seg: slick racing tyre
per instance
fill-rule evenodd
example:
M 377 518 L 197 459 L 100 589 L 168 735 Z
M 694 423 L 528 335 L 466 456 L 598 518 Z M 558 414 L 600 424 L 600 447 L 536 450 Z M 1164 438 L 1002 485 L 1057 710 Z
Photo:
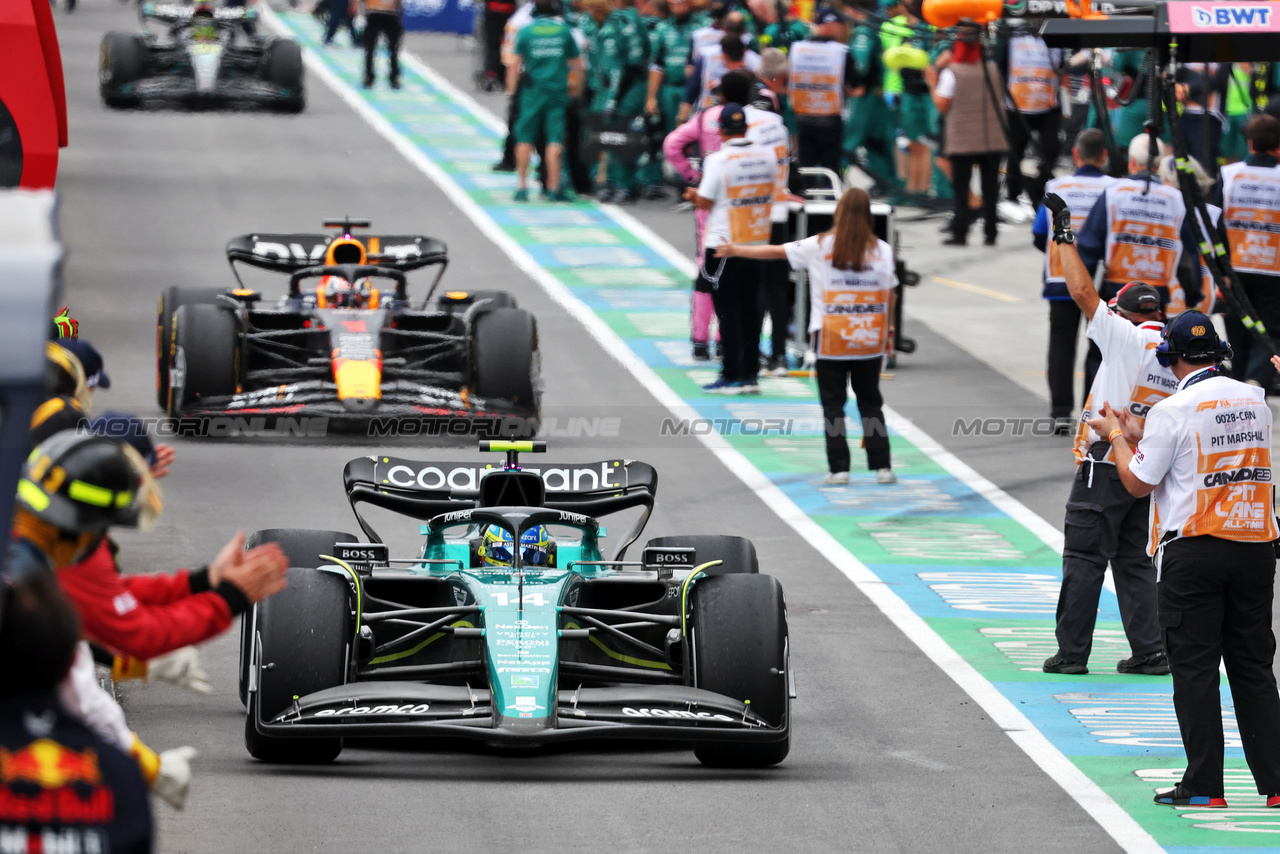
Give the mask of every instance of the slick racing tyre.
M 145 48 L 143 40 L 136 34 L 120 32 L 109 32 L 103 38 L 100 49 L 100 94 L 104 103 L 111 107 L 127 107 L 137 104 L 137 97 L 123 94 L 119 91 L 122 86 L 136 82 L 144 76 L 145 66 Z
M 287 112 L 301 112 L 305 106 L 304 83 L 304 69 L 301 51 L 297 43 L 289 39 L 276 38 L 268 46 L 266 52 L 266 77 L 273 84 L 283 89 L 290 90 L 290 94 L 282 101 L 281 108 Z
M 157 314 L 156 349 L 156 380 L 157 402 L 161 410 L 168 411 L 169 405 L 170 371 L 173 357 L 172 344 L 173 318 L 178 308 L 184 305 L 201 304 L 217 304 L 219 294 L 226 292 L 222 289 L 210 288 L 185 288 L 173 286 L 166 289 L 158 299 Z
M 296 529 L 267 529 L 257 531 L 246 537 L 244 547 L 246 551 L 262 544 L 275 542 L 282 548 L 291 567 L 314 567 L 327 563 L 318 556 L 333 553 L 334 544 L 341 542 L 357 542 L 359 537 L 345 532 Z M 247 705 L 253 614 L 253 608 L 241 616 L 239 672 L 239 695 L 242 703 Z
M 483 314 L 475 320 L 472 343 L 473 367 L 473 392 L 481 398 L 509 401 L 519 410 L 537 417 L 540 406 L 541 379 L 539 346 L 535 319 L 528 311 L 512 308 L 500 308 Z
M 746 538 L 726 535 L 681 535 L 652 538 L 646 543 L 646 547 L 693 547 L 695 551 L 695 565 L 701 565 L 711 561 L 722 560 L 720 565 L 706 568 L 702 574 L 706 576 L 737 574 L 759 574 L 758 557 L 753 543 Z
M 782 741 L 762 743 L 698 742 L 694 745 L 695 756 L 705 765 L 716 767 L 765 767 L 778 764 L 788 755 L 790 744 L 790 703 L 788 683 L 788 633 L 782 587 L 774 577 L 765 575 L 724 575 L 696 581 L 692 594 L 691 643 L 694 685 L 748 703 L 751 712 L 774 726 L 787 726 L 787 735 Z
M 318 764 L 332 762 L 342 750 L 341 738 L 276 738 L 258 733 L 254 720 L 270 721 L 291 706 L 293 699 L 345 683 L 345 664 L 351 633 L 350 587 L 342 576 L 315 568 L 291 567 L 288 571 L 286 589 L 256 604 L 253 610 L 253 634 L 260 643 L 261 658 L 253 664 L 258 668 L 258 688 L 249 695 L 244 744 L 252 757 L 271 763 Z
M 239 364 L 239 327 L 235 316 L 230 310 L 217 305 L 196 304 L 182 306 L 174 313 L 173 334 L 173 355 L 168 413 L 170 417 L 179 417 L 199 400 L 229 396 L 236 393 Z
M 449 291 L 437 298 L 437 309 L 442 312 L 450 314 L 465 314 L 471 306 L 481 302 L 488 302 L 483 310 L 491 310 L 501 308 L 518 308 L 516 301 L 508 292 L 492 290 L 474 290 L 472 291 Z

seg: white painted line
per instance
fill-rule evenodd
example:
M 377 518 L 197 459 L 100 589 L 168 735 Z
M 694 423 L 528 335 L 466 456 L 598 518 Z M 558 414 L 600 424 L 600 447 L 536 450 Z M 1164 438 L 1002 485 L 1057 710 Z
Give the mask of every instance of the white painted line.
M 1136 852 L 1164 851 L 1136 821 L 1060 752 L 1023 714 L 855 556 L 810 517 L 721 435 L 699 435 L 699 439 L 779 517 L 823 554 L 915 644 L 986 711 L 1011 739 L 1101 825 L 1125 850 Z M 698 418 L 698 413 L 663 382 L 607 324 L 501 229 L 451 177 L 400 134 L 352 88 L 329 70 L 322 59 L 304 47 L 306 65 L 377 132 L 429 178 L 471 221 L 589 332 L 598 343 L 678 418 Z M 935 458 L 953 474 L 989 498 L 998 498 L 1027 518 L 1039 518 L 950 454 L 943 452 L 951 461 Z M 456 98 L 486 124 L 504 131 L 500 123 L 471 98 L 412 57 L 401 59 L 442 91 Z M 619 224 L 646 239 L 650 246 L 666 256 L 680 253 L 631 218 L 605 205 L 601 208 Z M 914 433 L 901 433 L 923 449 L 922 442 L 937 449 L 937 444 L 896 415 L 892 416 Z M 288 32 L 273 11 L 263 5 L 262 18 L 266 24 L 281 33 Z M 1048 524 L 1039 519 L 1040 526 L 1038 535 Z

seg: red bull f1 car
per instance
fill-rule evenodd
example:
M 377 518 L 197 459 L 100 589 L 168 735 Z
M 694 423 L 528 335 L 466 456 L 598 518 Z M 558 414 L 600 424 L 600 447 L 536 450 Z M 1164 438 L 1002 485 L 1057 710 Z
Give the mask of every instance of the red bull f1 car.
M 143 3 L 138 7 L 144 28 L 142 33 L 110 32 L 102 40 L 100 59 L 100 94 L 105 104 L 112 107 L 132 107 L 152 102 L 176 104 L 191 107 L 220 107 L 238 105 L 268 106 L 287 112 L 300 112 L 305 104 L 303 64 L 300 46 L 291 39 L 259 36 L 256 32 L 256 11 L 250 6 L 216 8 L 204 2 L 193 5 Z
M 784 596 L 777 579 L 760 573 L 752 542 L 731 535 L 671 536 L 648 540 L 639 560 L 626 559 L 653 509 L 658 473 L 644 462 L 620 460 L 521 466 L 518 453 L 545 451 L 545 442 L 481 441 L 481 450 L 506 452 L 506 463 L 422 462 L 381 455 L 352 460 L 343 472 L 347 495 L 367 541 L 336 531 L 267 530 L 254 533 L 247 544 L 278 541 L 289 556 L 288 587 L 248 612 L 241 627 L 240 689 L 248 710 L 244 739 L 251 756 L 271 762 L 332 762 L 347 738 L 464 738 L 510 748 L 603 739 L 645 739 L 690 743 L 699 761 L 712 766 L 766 767 L 780 763 L 789 752 L 793 687 Z M 396 560 L 359 511 L 368 504 L 418 520 L 423 538 L 419 554 Z M 637 508 L 642 512 L 609 559 L 602 553 L 600 516 Z
M 205 418 L 216 415 L 323 415 L 336 422 L 418 416 L 501 419 L 507 417 L 537 423 L 542 384 L 536 320 L 501 291 L 452 291 L 433 297 L 449 261 L 445 244 L 422 235 L 353 235 L 370 223 L 345 218 L 324 223 L 338 234 L 246 234 L 230 240 L 225 252 L 240 287 L 221 289 L 171 287 L 160 296 L 157 323 L 157 396 L 159 405 L 173 418 Z M 271 300 L 242 284 L 240 264 L 288 275 L 286 294 Z M 435 275 L 423 299 L 410 299 L 407 273 L 433 267 Z

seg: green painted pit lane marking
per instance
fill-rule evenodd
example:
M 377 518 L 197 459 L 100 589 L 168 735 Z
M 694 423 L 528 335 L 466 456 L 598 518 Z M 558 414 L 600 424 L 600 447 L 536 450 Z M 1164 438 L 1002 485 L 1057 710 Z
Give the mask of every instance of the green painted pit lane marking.
M 1053 614 L 1062 563 L 1052 544 L 1060 535 L 984 483 L 924 436 L 889 416 L 898 486 L 877 486 L 871 473 L 855 470 L 849 487 L 826 488 L 821 416 L 813 387 L 806 378 L 762 379 L 760 397 L 713 398 L 699 388 L 715 376 L 713 365 L 693 362 L 689 351 L 688 302 L 692 264 L 663 245 L 632 219 L 588 200 L 559 204 L 512 202 L 515 176 L 490 171 L 501 141 L 500 124 L 429 69 L 406 57 L 401 91 L 358 89 L 362 70 L 356 51 L 320 49 L 318 24 L 303 13 L 275 16 L 299 40 L 352 106 L 412 161 L 441 185 L 517 264 L 547 288 L 560 287 L 618 337 L 664 387 L 654 392 L 672 411 L 668 433 L 655 441 L 683 442 L 712 429 L 723 459 L 730 452 L 760 472 L 765 483 L 751 488 L 775 490 L 861 563 L 854 567 L 834 561 L 892 619 L 897 606 L 875 595 L 876 588 L 893 592 L 938 640 L 911 638 L 938 662 L 936 643 L 948 645 L 968 664 L 943 669 L 989 708 L 991 686 L 1010 709 L 999 716 L 1023 715 L 1057 752 L 1054 757 L 1032 756 L 1049 772 L 1065 758 L 1088 779 L 1082 784 L 1054 771 L 1055 777 L 1078 800 L 1103 792 L 1129 816 L 1097 799 L 1088 807 L 1110 833 L 1131 850 L 1201 851 L 1240 848 L 1280 850 L 1280 810 L 1264 811 L 1244 768 L 1228 691 L 1222 694 L 1229 749 L 1228 811 L 1173 810 L 1151 804 L 1152 790 L 1171 785 L 1185 760 L 1170 725 L 1170 679 L 1115 675 L 1115 661 L 1128 655 L 1114 595 L 1104 590 L 1089 677 L 1060 677 L 1038 673 L 1038 664 L 1053 651 Z M 963 668 L 991 684 L 974 687 Z M 849 424 L 851 445 L 858 441 L 856 418 Z

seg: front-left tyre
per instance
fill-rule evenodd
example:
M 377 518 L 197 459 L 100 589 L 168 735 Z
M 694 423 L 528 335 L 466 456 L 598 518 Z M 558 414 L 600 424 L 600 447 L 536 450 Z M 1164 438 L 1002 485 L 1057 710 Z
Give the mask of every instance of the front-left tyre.
M 100 94 L 104 103 L 111 107 L 127 107 L 136 105 L 137 98 L 121 90 L 141 79 L 145 71 L 145 46 L 141 37 L 133 33 L 109 32 L 103 38 L 100 49 Z

